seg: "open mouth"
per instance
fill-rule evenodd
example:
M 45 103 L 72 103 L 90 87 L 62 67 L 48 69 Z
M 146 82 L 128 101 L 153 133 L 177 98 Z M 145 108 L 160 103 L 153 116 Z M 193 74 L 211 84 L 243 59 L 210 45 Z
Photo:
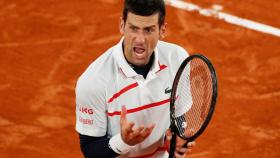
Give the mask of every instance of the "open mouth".
M 143 58 L 145 55 L 145 50 L 146 52 L 145 48 L 139 47 L 133 47 L 133 52 L 135 53 L 136 57 L 141 58 Z

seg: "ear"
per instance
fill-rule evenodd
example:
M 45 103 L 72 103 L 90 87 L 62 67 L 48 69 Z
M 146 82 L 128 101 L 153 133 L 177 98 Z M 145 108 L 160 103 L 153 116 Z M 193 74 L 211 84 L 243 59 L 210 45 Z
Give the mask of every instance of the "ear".
M 166 33 L 167 23 L 164 23 L 160 28 L 160 39 L 163 39 L 165 37 Z
M 121 35 L 124 35 L 124 28 L 125 24 L 123 19 L 124 18 L 120 17 L 119 27 Z

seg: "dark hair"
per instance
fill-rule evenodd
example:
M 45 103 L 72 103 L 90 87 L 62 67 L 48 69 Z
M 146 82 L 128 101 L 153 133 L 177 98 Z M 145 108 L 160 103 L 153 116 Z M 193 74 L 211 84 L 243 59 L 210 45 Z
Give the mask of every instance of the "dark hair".
M 126 0 L 124 1 L 123 18 L 124 22 L 126 22 L 127 18 L 128 12 L 130 12 L 137 15 L 144 16 L 148 16 L 152 15 L 156 13 L 159 13 L 159 21 L 158 19 L 159 26 L 163 25 L 164 24 L 165 14 L 165 5 L 164 0 Z

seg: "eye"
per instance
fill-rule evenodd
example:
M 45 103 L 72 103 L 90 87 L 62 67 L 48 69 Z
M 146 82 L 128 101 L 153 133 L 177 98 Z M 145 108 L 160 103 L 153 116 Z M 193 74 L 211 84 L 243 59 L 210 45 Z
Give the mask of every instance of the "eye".
M 146 28 L 144 29 L 145 33 L 149 34 L 155 31 L 154 30 L 153 28 Z
M 134 26 L 130 26 L 130 29 L 134 32 L 135 32 L 139 29 L 138 28 Z

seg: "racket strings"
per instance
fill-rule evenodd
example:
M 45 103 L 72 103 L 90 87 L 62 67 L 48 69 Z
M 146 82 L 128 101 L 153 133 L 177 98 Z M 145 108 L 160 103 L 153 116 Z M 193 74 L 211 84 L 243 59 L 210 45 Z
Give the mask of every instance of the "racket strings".
M 175 123 L 177 127 L 183 126 L 181 127 L 183 128 L 177 128 L 178 132 L 179 135 L 183 137 L 185 134 L 185 129 L 187 125 L 186 118 L 185 120 L 185 115 L 181 115 L 183 116 L 176 117 L 175 121 L 177 121 Z
M 201 127 L 207 116 L 208 112 L 210 108 L 212 92 L 212 86 L 211 74 L 208 69 L 208 67 L 206 63 L 200 59 L 193 59 L 184 69 L 179 80 L 177 89 L 176 94 L 178 94 L 178 98 L 175 102 L 175 116 L 177 117 L 176 121 L 176 125 L 177 129 L 179 135 L 184 138 L 188 138 L 194 135 Z

